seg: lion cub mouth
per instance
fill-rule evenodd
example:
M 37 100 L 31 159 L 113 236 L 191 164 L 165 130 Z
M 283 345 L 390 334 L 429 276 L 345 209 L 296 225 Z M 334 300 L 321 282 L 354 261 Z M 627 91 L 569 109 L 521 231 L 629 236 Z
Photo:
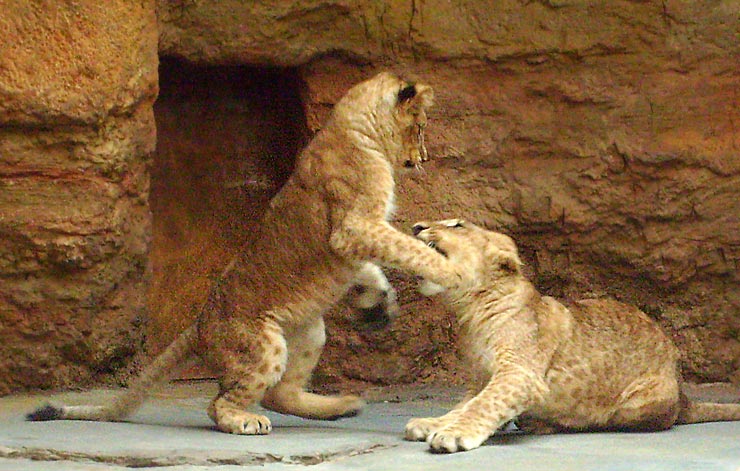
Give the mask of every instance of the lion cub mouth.
M 410 154 L 404 163 L 404 167 L 409 168 L 413 168 L 419 171 L 423 171 L 422 163 L 429 161 L 429 158 L 424 139 L 424 130 L 425 126 L 417 124 L 416 145 L 410 150 Z
M 430 231 L 430 226 L 425 223 L 415 223 L 412 228 L 412 235 L 419 240 L 425 243 L 429 247 L 433 249 L 442 255 L 446 257 L 448 256 L 447 252 L 438 245 L 437 241 L 432 239 L 433 235 Z
M 447 252 L 438 246 L 436 242 L 432 241 L 427 241 L 426 245 L 431 248 L 433 249 L 445 257 L 449 257 L 448 256 Z

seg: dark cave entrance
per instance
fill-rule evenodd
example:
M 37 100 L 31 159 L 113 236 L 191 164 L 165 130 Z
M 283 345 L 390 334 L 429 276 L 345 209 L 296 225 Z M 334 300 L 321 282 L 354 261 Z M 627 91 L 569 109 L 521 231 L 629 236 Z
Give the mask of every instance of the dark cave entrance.
M 160 65 L 160 95 L 154 107 L 158 141 L 152 169 L 150 202 L 153 218 L 151 253 L 152 278 L 150 283 L 148 341 L 150 354 L 156 353 L 193 320 L 193 306 L 202 302 L 212 280 L 233 255 L 269 201 L 291 173 L 297 153 L 305 143 L 308 132 L 300 94 L 302 85 L 297 69 L 269 69 L 244 66 L 197 66 L 174 59 L 162 58 Z

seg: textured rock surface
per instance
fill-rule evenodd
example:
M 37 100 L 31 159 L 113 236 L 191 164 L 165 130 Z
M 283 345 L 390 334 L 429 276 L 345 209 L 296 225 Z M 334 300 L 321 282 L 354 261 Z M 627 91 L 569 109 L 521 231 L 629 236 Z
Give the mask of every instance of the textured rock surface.
M 738 265 L 740 258 L 740 137 L 739 10 L 737 2 L 629 1 L 590 2 L 570 1 L 520 2 L 499 2 L 309 2 L 264 2 L 246 7 L 238 1 L 159 3 L 162 53 L 205 63 L 249 63 L 298 65 L 306 83 L 304 97 L 309 128 L 319 127 L 331 106 L 351 84 L 386 66 L 423 79 L 437 88 L 438 106 L 431 116 L 428 139 L 434 160 L 423 175 L 405 177 L 401 184 L 398 226 L 406 226 L 417 218 L 461 215 L 512 234 L 518 239 L 533 280 L 545 292 L 569 298 L 608 294 L 639 305 L 664 325 L 684 351 L 687 375 L 698 380 L 740 379 L 740 295 Z M 331 326 L 342 332 L 332 336 L 318 379 L 349 377 L 378 382 L 416 380 L 433 361 L 450 366 L 452 330 L 442 327 L 451 320 L 435 305 L 406 290 L 401 295 L 407 311 L 394 330 L 383 333 L 352 332 L 352 323 L 339 314 Z M 345 360 L 354 354 L 363 358 L 356 366 Z
M 686 371 L 693 380 L 740 380 L 740 40 L 740 4 L 734 1 L 504 1 L 500 2 L 396 1 L 161 1 L 143 1 L 81 2 L 60 5 L 0 0 L 0 336 L 0 393 L 17 388 L 84 384 L 99 373 L 124 372 L 133 352 L 141 350 L 141 329 L 135 321 L 143 312 L 149 231 L 147 160 L 155 139 L 151 104 L 157 89 L 157 27 L 161 54 L 205 65 L 292 66 L 295 70 L 275 72 L 275 91 L 239 96 L 240 83 L 219 74 L 262 80 L 259 72 L 245 68 L 182 70 L 158 106 L 160 148 L 153 171 L 155 226 L 152 259 L 156 276 L 151 294 L 153 352 L 185 323 L 197 298 L 290 166 L 290 141 L 303 131 L 303 117 L 289 113 L 300 125 L 287 129 L 283 105 L 265 102 L 301 92 L 308 129 L 318 129 L 331 106 L 350 85 L 384 67 L 431 82 L 438 96 L 427 133 L 432 158 L 425 174 L 405 176 L 400 180 L 398 226 L 404 228 L 417 219 L 460 215 L 516 236 L 532 279 L 544 292 L 570 298 L 608 294 L 642 307 L 665 326 L 684 352 Z M 341 307 L 329 317 L 330 339 L 315 382 L 327 389 L 372 383 L 399 383 L 456 376 L 453 321 L 438 305 L 415 294 L 408 277 L 392 272 L 405 312 L 391 330 L 367 331 Z M 216 74 L 196 87 L 186 79 L 193 73 Z
M 122 1 L 60 3 L 0 1 L 0 230 L 0 393 L 20 388 L 80 385 L 125 366 L 141 345 L 145 279 L 150 222 L 147 198 L 149 181 L 147 161 L 156 141 L 152 105 L 157 89 L 157 37 L 153 3 Z
M 740 83 L 737 76 L 691 77 L 670 81 L 661 72 L 643 79 L 640 90 L 634 90 L 626 77 L 614 84 L 613 64 L 570 64 L 563 73 L 558 63 L 532 66 L 524 62 L 509 63 L 504 73 L 496 66 L 450 67 L 425 75 L 434 65 L 421 63 L 416 71 L 438 89 L 438 107 L 430 116 L 428 141 L 434 161 L 427 165 L 425 174 L 403 177 L 400 187 L 398 226 L 407 228 L 414 220 L 459 215 L 514 235 L 521 246 L 530 276 L 542 291 L 567 298 L 610 295 L 640 306 L 663 324 L 684 352 L 687 375 L 696 380 L 737 378 L 740 357 L 738 285 L 740 206 L 737 142 L 732 122 L 738 118 L 731 90 Z M 326 84 L 337 83 L 336 76 L 363 74 L 354 67 L 326 61 L 306 69 L 312 114 L 317 124 L 338 92 Z M 424 345 L 428 336 L 414 336 L 412 331 L 398 355 L 403 360 Z M 418 326 L 417 316 L 430 315 L 441 324 L 448 321 L 435 310 L 428 314 L 412 301 L 405 320 Z M 662 103 L 659 118 L 648 110 L 657 96 Z M 371 357 L 381 355 L 369 349 L 363 353 Z M 594 96 L 601 90 L 612 96 Z M 436 349 L 428 345 L 427 356 Z

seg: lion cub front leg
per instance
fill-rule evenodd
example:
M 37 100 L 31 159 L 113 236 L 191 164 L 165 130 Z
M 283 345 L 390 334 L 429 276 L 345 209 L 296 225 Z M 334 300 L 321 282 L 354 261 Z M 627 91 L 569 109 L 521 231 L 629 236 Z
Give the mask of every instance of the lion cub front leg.
M 458 417 L 463 407 L 471 398 L 475 396 L 475 393 L 469 392 L 464 399 L 451 410 L 442 416 L 436 417 L 413 418 L 406 424 L 404 438 L 410 441 L 426 441 L 428 436 L 450 423 Z
M 419 240 L 397 230 L 385 221 L 375 221 L 360 215 L 348 215 L 331 235 L 330 242 L 333 249 L 338 253 L 351 260 L 369 260 L 385 266 L 394 267 L 409 273 L 414 274 L 446 288 L 454 288 L 464 286 L 472 282 L 472 276 L 467 267 L 452 262 Z
M 533 371 L 528 371 L 524 366 L 512 364 L 501 366 L 483 390 L 464 405 L 456 416 L 440 428 L 429 434 L 426 440 L 434 451 L 449 453 L 477 448 L 499 428 L 529 408 L 542 394 L 544 383 Z
M 441 416 L 437 417 L 416 418 L 410 419 L 405 428 L 405 439 L 412 441 L 426 441 L 427 437 L 434 432 L 450 423 L 459 416 L 464 406 L 473 398 L 481 392 L 482 388 L 488 383 L 488 378 L 479 377 L 475 377 L 469 384 L 464 398 L 457 403 L 449 412 Z
M 414 418 L 409 420 L 405 427 L 404 439 L 410 441 L 426 441 L 428 437 L 454 420 L 460 413 L 460 409 L 454 409 L 441 416 L 437 417 L 432 417 Z

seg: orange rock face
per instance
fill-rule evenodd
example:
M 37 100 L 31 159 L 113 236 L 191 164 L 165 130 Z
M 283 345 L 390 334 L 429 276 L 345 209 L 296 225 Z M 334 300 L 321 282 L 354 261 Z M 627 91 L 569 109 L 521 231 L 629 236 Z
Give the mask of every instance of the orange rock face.
M 253 63 L 297 66 L 305 80 L 304 103 L 309 128 L 319 128 L 331 106 L 351 84 L 384 67 L 422 78 L 436 87 L 438 104 L 430 119 L 428 142 L 433 159 L 424 175 L 404 177 L 400 185 L 398 225 L 407 225 L 417 219 L 459 215 L 515 235 L 522 248 L 532 277 L 543 291 L 568 298 L 609 295 L 642 307 L 661 322 L 684 352 L 687 377 L 700 380 L 740 379 L 740 296 L 738 267 L 740 248 L 740 162 L 738 44 L 737 7 L 676 1 L 583 3 L 570 1 L 518 2 L 302 2 L 288 6 L 278 1 L 246 7 L 228 1 L 218 5 L 158 3 L 163 52 L 203 63 Z M 399 364 L 398 380 L 423 377 L 435 355 L 444 366 L 450 364 L 452 334 L 439 333 L 439 344 L 426 344 L 412 333 L 448 320 L 432 302 L 422 301 L 410 290 L 401 294 L 410 311 L 390 334 L 357 333 L 338 315 L 341 336 L 332 336 L 322 372 L 333 377 L 359 377 L 383 383 L 384 368 L 341 367 L 331 358 L 348 358 L 347 348 L 383 363 Z M 415 359 L 407 367 L 399 358 Z
M 737 377 L 740 358 L 740 291 L 738 285 L 740 198 L 739 136 L 732 123 L 740 118 L 732 92 L 740 83 L 740 76 L 728 70 L 730 57 L 718 57 L 711 71 L 700 68 L 682 73 L 621 64 L 621 57 L 608 56 L 575 61 L 557 56 L 532 64 L 525 58 L 498 64 L 444 64 L 424 62 L 408 68 L 437 89 L 437 109 L 431 113 L 427 139 L 432 160 L 423 175 L 404 176 L 400 184 L 398 224 L 408 228 L 415 220 L 461 216 L 513 235 L 520 244 L 530 277 L 548 294 L 571 299 L 592 296 L 611 296 L 637 305 L 660 321 L 683 351 L 686 377 L 696 380 L 724 380 Z M 306 68 L 310 115 L 318 124 L 336 93 L 337 76 L 357 76 L 356 67 L 325 61 Z M 411 335 L 400 358 L 405 358 L 426 341 Z M 419 326 L 421 311 L 403 318 Z M 446 323 L 446 318 L 434 313 L 435 320 Z M 411 295 L 410 309 L 419 309 Z M 424 352 L 436 350 L 431 344 Z
M 121 369 L 141 347 L 150 224 L 148 201 L 149 176 L 147 165 L 156 140 L 152 107 L 157 91 L 157 34 L 152 2 L 105 2 L 84 1 L 71 4 L 43 6 L 35 2 L 1 2 L 0 27 L 3 37 L 0 43 L 0 332 L 0 394 L 22 388 L 81 385 L 93 378 Z
M 309 132 L 319 128 L 332 105 L 350 85 L 386 67 L 433 84 L 438 102 L 430 117 L 426 141 L 432 158 L 424 173 L 400 177 L 396 225 L 407 228 L 414 220 L 461 216 L 515 236 L 531 277 L 541 291 L 566 298 L 609 295 L 637 305 L 661 322 L 684 353 L 686 375 L 693 380 L 740 380 L 740 87 L 738 7 L 731 2 L 629 1 L 377 2 L 306 1 L 296 2 L 191 1 L 89 2 L 46 8 L 0 0 L 0 79 L 0 336 L 0 393 L 25 388 L 78 385 L 126 372 L 135 353 L 142 352 L 143 320 L 149 317 L 152 352 L 186 321 L 169 318 L 199 298 L 193 290 L 173 290 L 195 273 L 194 289 L 205 285 L 229 252 L 223 246 L 238 237 L 291 165 L 290 145 L 263 151 L 259 135 L 274 137 L 284 123 L 255 98 L 228 96 L 228 91 L 202 92 L 194 105 L 187 80 L 175 80 L 158 110 L 160 148 L 153 169 L 148 166 L 156 137 L 152 103 L 157 92 L 157 52 L 196 64 L 180 74 L 214 73 L 214 64 L 249 75 L 240 65 L 291 67 L 290 93 L 300 94 Z M 405 313 L 390 330 L 366 331 L 341 307 L 329 316 L 329 343 L 316 376 L 315 385 L 323 389 L 453 378 L 460 372 L 455 365 L 453 321 L 435 302 L 418 298 L 408 277 L 392 272 Z M 154 287 L 149 301 L 160 317 L 144 310 L 147 287 Z M 157 189 L 149 206 L 149 176 Z M 155 264 L 153 284 L 146 278 L 151 262 Z M 213 79 L 213 87 L 232 86 Z M 303 122 L 288 135 L 303 132 Z

